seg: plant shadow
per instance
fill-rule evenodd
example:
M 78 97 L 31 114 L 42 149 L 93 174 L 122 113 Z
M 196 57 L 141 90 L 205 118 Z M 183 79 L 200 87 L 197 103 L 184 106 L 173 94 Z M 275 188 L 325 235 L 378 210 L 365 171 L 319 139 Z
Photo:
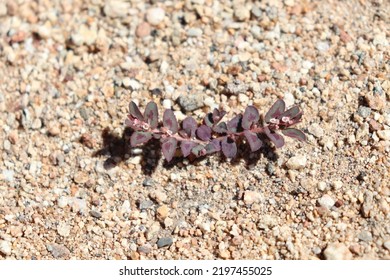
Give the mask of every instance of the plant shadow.
M 121 135 L 111 131 L 107 128 L 103 129 L 101 135 L 103 142 L 101 148 L 93 153 L 93 157 L 107 157 L 103 164 L 105 170 L 109 170 L 114 167 L 126 161 L 129 157 L 136 156 L 130 144 L 130 138 L 134 130 L 126 126 Z M 263 156 L 269 161 L 274 162 L 279 158 L 275 152 L 275 148 L 270 145 L 268 141 L 263 141 L 263 146 L 259 151 L 251 152 L 248 145 L 239 145 L 237 156 L 234 159 L 230 160 L 230 164 L 235 165 L 239 165 L 242 159 L 245 161 L 245 168 L 252 169 Z M 145 175 L 152 175 L 156 169 L 162 156 L 161 147 L 159 140 L 153 138 L 140 148 L 142 148 L 140 164 L 142 171 Z M 169 170 L 175 167 L 180 169 L 185 168 L 186 164 L 197 165 L 206 160 L 212 155 L 208 155 L 197 158 L 193 157 L 185 158 L 181 156 L 175 157 L 169 163 L 164 160 L 163 167 Z M 216 156 L 220 163 L 229 161 L 221 152 Z
M 101 148 L 93 153 L 93 157 L 100 157 L 102 156 L 107 157 L 103 164 L 105 170 L 109 170 L 127 160 L 130 155 L 130 157 L 135 156 L 132 148 L 130 144 L 130 138 L 132 133 L 134 132 L 132 128 L 126 127 L 123 131 L 121 135 L 111 131 L 109 128 L 105 128 L 102 132 L 101 135 L 103 142 Z M 144 145 L 141 154 L 141 166 L 142 170 L 145 175 L 149 175 L 153 174 L 156 168 L 161 157 L 160 145 L 158 140 L 153 139 Z

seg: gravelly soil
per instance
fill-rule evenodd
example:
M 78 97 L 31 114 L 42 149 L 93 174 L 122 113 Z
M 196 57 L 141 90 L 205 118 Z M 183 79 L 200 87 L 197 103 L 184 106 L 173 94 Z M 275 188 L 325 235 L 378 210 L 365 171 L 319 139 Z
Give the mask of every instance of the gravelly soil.
M 61 0 L 47 1 L 0 1 L 0 259 L 390 259 L 390 195 L 389 172 L 390 128 L 390 43 L 389 6 L 387 1 L 227 1 L 193 0 L 183 1 Z M 152 99 L 161 110 L 171 107 L 180 120 L 189 114 L 201 120 L 205 113 L 222 104 L 229 117 L 243 111 L 248 104 L 254 104 L 264 114 L 277 98 L 283 98 L 288 105 L 299 104 L 304 112 L 303 121 L 298 127 L 307 132 L 308 144 L 289 140 L 283 148 L 275 150 L 271 143 L 253 155 L 243 146 L 238 158 L 230 162 L 218 154 L 193 162 L 176 157 L 171 165 L 165 162 L 155 142 L 143 148 L 130 148 L 129 131 L 123 126 L 131 99 L 143 107 Z

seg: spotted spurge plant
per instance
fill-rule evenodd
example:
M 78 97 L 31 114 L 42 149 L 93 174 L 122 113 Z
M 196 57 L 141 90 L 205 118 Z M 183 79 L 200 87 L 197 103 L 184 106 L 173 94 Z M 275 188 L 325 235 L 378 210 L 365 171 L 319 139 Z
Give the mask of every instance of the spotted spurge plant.
M 163 155 L 169 163 L 179 147 L 183 157 L 193 156 L 198 157 L 221 151 L 228 158 L 233 158 L 237 155 L 238 145 L 243 142 L 247 142 L 252 152 L 258 151 L 263 145 L 263 139 L 268 138 L 278 148 L 282 147 L 285 143 L 283 135 L 305 142 L 306 138 L 305 134 L 300 130 L 292 127 L 301 121 L 302 112 L 297 105 L 287 109 L 285 103 L 282 99 L 278 99 L 266 114 L 261 124 L 260 121 L 260 115 L 256 107 L 248 105 L 243 114 L 239 114 L 227 121 L 221 121 L 227 112 L 222 110 L 214 109 L 212 113 L 208 113 L 200 124 L 191 116 L 187 117 L 179 124 L 172 110 L 168 109 L 164 111 L 161 123 L 158 119 L 158 109 L 155 102 L 148 103 L 143 114 L 132 100 L 129 105 L 129 109 L 130 113 L 125 123 L 127 127 L 131 127 L 134 131 L 130 139 L 131 146 L 135 147 L 146 143 L 153 138 L 158 139 L 161 143 Z

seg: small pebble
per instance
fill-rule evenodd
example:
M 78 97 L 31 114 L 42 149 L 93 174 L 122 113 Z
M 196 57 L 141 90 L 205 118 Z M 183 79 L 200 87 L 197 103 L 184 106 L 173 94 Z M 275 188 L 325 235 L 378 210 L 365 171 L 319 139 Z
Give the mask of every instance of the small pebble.
M 390 140 L 390 129 L 386 130 L 381 130 L 377 131 L 377 134 L 380 139 L 386 140 Z
M 0 243 L 0 252 L 5 255 L 11 255 L 12 250 L 11 246 L 11 242 L 5 240 L 1 240 Z
M 177 101 L 178 103 L 185 112 L 191 112 L 202 107 L 204 104 L 202 95 L 198 94 L 191 94 L 189 95 L 181 95 L 178 99 Z
M 335 202 L 335 200 L 328 195 L 326 194 L 323 196 L 317 201 L 319 205 L 328 209 L 329 209 L 334 206 Z
M 151 27 L 147 22 L 143 22 L 137 26 L 136 31 L 136 36 L 142 38 L 150 35 L 151 31 Z
M 305 167 L 307 163 L 307 159 L 306 156 L 302 155 L 304 156 L 298 155 L 300 156 L 295 156 L 290 158 L 287 162 L 286 164 L 287 168 L 294 170 L 298 170 L 303 168 Z
M 191 28 L 187 31 L 187 35 L 190 37 L 197 37 L 201 36 L 203 32 L 202 29 L 198 28 Z
M 57 230 L 58 234 L 64 237 L 65 237 L 69 236 L 71 228 L 70 225 L 69 225 L 65 223 L 61 222 L 57 227 Z
M 352 254 L 349 250 L 344 244 L 340 243 L 333 243 L 328 245 L 324 252 L 324 256 L 326 260 L 351 260 L 352 258 Z
M 173 243 L 173 239 L 170 237 L 164 237 L 160 238 L 157 242 L 158 249 L 159 248 L 160 248 L 164 247 L 169 246 Z
M 250 191 L 245 191 L 244 195 L 244 199 L 243 199 L 245 204 L 248 205 L 255 203 L 258 203 L 262 201 L 263 197 L 261 193 L 260 192 Z
M 235 9 L 234 14 L 235 18 L 239 21 L 245 21 L 249 19 L 250 17 L 250 11 L 245 5 L 241 5 Z
M 60 259 L 68 257 L 70 253 L 69 249 L 62 245 L 53 243 L 54 244 L 47 245 L 47 250 L 52 254 L 55 259 Z
M 169 209 L 167 205 L 163 205 L 158 208 L 157 209 L 156 213 L 159 220 L 163 220 L 167 217 L 169 213 Z
M 148 187 L 153 186 L 154 184 L 154 182 L 152 178 L 148 177 L 146 178 L 145 178 L 142 184 L 143 186 Z
M 153 201 L 149 200 L 142 200 L 139 205 L 139 209 L 142 210 L 148 209 L 152 207 L 154 205 Z
M 364 118 L 367 118 L 371 113 L 371 108 L 364 106 L 359 106 L 358 111 L 357 110 L 358 115 Z
M 359 236 L 357 236 L 359 240 L 366 242 L 371 242 L 373 238 L 371 232 L 367 231 L 362 231 L 357 235 Z
M 102 217 L 102 214 L 99 212 L 92 210 L 89 212 L 92 217 L 99 219 Z
M 156 25 L 160 24 L 163 20 L 165 16 L 165 12 L 162 8 L 156 7 L 155 8 L 151 8 L 147 11 L 146 16 L 146 20 L 152 25 Z
M 318 123 L 314 123 L 309 126 L 308 127 L 308 131 L 317 138 L 320 138 L 324 136 L 324 131 L 320 126 Z
M 385 248 L 390 251 L 390 240 L 388 240 L 383 243 L 384 248 Z

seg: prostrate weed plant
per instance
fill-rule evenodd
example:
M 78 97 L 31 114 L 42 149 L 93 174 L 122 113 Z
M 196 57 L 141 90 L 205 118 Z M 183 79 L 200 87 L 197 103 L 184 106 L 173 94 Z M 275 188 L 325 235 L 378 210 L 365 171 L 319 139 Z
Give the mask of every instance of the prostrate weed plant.
M 302 142 L 306 142 L 306 136 L 301 130 L 291 127 L 300 122 L 302 116 L 302 112 L 297 105 L 286 110 L 285 102 L 279 98 L 272 106 L 265 116 L 261 124 L 260 121 L 260 115 L 256 107 L 252 106 L 248 106 L 245 110 L 244 114 L 238 114 L 228 121 L 221 121 L 227 112 L 222 110 L 214 109 L 212 113 L 208 113 L 200 124 L 192 117 L 186 117 L 179 126 L 179 124 L 172 110 L 168 109 L 164 111 L 162 122 L 158 121 L 158 109 L 156 103 L 150 101 L 146 107 L 143 115 L 137 106 L 132 100 L 129 105 L 130 114 L 129 114 L 125 124 L 135 130 L 130 139 L 132 147 L 138 146 L 144 144 L 153 138 L 160 140 L 163 154 L 167 161 L 170 162 L 175 154 L 179 146 L 183 157 L 193 156 L 198 157 L 221 151 L 228 158 L 234 158 L 237 153 L 237 149 L 238 145 L 244 142 L 248 143 L 252 152 L 259 150 L 262 147 L 264 136 L 271 140 L 277 148 L 282 147 L 285 143 L 282 135 L 277 132 L 280 131 L 283 135 L 294 138 Z

